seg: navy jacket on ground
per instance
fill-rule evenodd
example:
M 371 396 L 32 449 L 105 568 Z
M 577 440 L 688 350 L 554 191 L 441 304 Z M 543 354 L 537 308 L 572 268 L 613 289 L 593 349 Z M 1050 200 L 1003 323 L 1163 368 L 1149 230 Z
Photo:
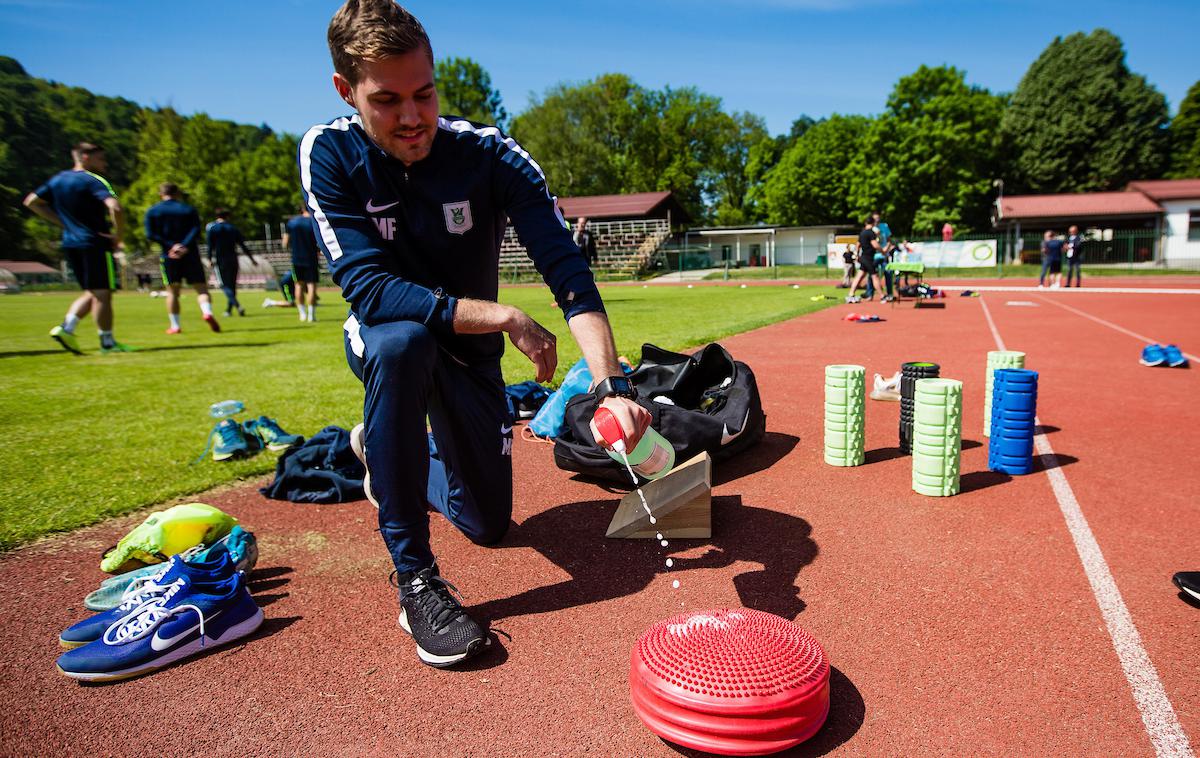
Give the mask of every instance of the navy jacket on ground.
M 201 224 L 197 211 L 190 205 L 174 199 L 169 199 L 158 203 L 147 210 L 144 221 L 147 238 L 162 245 L 162 257 L 166 256 L 168 250 L 175 244 L 182 244 L 189 248 L 190 252 L 198 255 L 198 240 Z
M 587 261 L 582 258 L 549 192 L 541 169 L 518 144 L 498 129 L 451 117 L 441 117 L 429 156 L 407 168 L 373 143 L 364 131 L 359 115 L 310 128 L 299 145 L 301 183 L 322 250 L 330 265 L 331 274 L 351 306 L 352 318 L 366 325 L 409 320 L 427 325 L 444 349 L 466 363 L 498 360 L 504 348 L 503 334 L 456 335 L 452 328 L 457 297 L 496 301 L 498 291 L 499 251 L 507 220 L 511 223 L 567 319 L 582 312 L 604 310 Z
M 326 427 L 302 444 L 288 448 L 278 460 L 275 480 L 268 486 L 260 489 L 260 493 L 269 498 L 304 503 L 336 503 L 364 499 L 363 480 L 366 470 L 351 449 L 349 432 L 343 428 L 331 425 Z

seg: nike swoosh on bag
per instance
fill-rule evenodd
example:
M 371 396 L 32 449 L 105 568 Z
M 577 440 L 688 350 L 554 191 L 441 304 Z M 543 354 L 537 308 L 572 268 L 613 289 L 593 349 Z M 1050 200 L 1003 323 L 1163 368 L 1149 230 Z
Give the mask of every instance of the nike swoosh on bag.
M 513 427 L 511 426 L 506 426 L 502 425 L 500 431 L 501 435 L 506 435 L 510 433 Z
M 385 205 L 375 206 L 373 202 L 369 200 L 366 206 L 367 212 L 372 213 L 381 212 L 399 204 L 399 200 Z
M 723 424 L 723 432 L 721 442 L 722 446 L 727 445 L 741 435 L 745 430 L 748 423 L 749 409 L 748 410 L 741 426 L 737 432 L 731 435 L 729 432 L 727 424 Z
M 168 638 L 161 638 L 156 630 L 151 640 L 151 648 L 157 652 L 161 652 L 168 649 L 176 644 L 182 639 L 198 629 L 200 625 L 198 623 L 181 633 Z M 207 625 L 224 611 L 218 611 L 205 619 Z

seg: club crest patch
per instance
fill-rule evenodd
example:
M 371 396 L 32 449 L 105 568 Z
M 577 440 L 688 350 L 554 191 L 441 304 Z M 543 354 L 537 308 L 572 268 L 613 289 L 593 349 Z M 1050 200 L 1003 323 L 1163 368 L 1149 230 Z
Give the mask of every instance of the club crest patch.
M 463 234 L 473 228 L 470 201 L 461 201 L 443 205 L 447 231 L 454 234 Z

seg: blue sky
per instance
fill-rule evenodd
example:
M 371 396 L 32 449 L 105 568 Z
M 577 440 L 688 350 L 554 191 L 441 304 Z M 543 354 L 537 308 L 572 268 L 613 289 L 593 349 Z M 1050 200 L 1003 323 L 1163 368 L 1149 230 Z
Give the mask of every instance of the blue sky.
M 895 80 L 922 64 L 951 64 L 966 70 L 969 81 L 1000 92 L 1013 89 L 1028 66 L 1053 37 L 1105 26 L 1125 41 L 1129 65 L 1166 94 L 1173 111 L 1200 73 L 1200 48 L 1193 39 L 1200 24 L 1200 1 L 1131 2 L 1100 0 L 661 0 L 457 2 L 414 0 L 408 6 L 427 25 L 437 57 L 471 56 L 489 71 L 510 113 L 522 111 L 531 96 L 560 81 L 581 81 L 605 72 L 624 72 L 647 87 L 694 85 L 723 99 L 729 110 L 747 110 L 763 116 L 772 132 L 786 131 L 795 116 L 879 112 Z M 333 93 L 324 32 L 337 0 L 215 0 L 173 3 L 143 0 L 0 0 L 0 53 L 17 58 L 32 74 L 151 105 L 163 105 L 296 133 L 348 110 Z

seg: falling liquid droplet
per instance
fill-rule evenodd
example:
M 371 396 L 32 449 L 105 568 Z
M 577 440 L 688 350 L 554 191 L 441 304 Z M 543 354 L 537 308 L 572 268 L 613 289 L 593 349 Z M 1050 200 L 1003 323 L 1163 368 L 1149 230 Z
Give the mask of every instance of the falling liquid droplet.
M 663 539 L 663 536 L 660 531 L 659 533 L 656 533 L 656 539 L 661 540 Z
M 668 541 L 664 539 L 665 540 L 661 540 L 661 544 L 663 547 L 667 547 L 668 545 Z
M 656 518 L 650 515 L 649 519 L 649 523 L 653 525 L 656 524 Z
M 680 584 L 679 580 L 674 580 L 672 583 L 672 587 L 677 589 L 680 585 Z
M 673 566 L 673 559 L 669 558 L 665 561 L 666 566 L 669 568 Z

